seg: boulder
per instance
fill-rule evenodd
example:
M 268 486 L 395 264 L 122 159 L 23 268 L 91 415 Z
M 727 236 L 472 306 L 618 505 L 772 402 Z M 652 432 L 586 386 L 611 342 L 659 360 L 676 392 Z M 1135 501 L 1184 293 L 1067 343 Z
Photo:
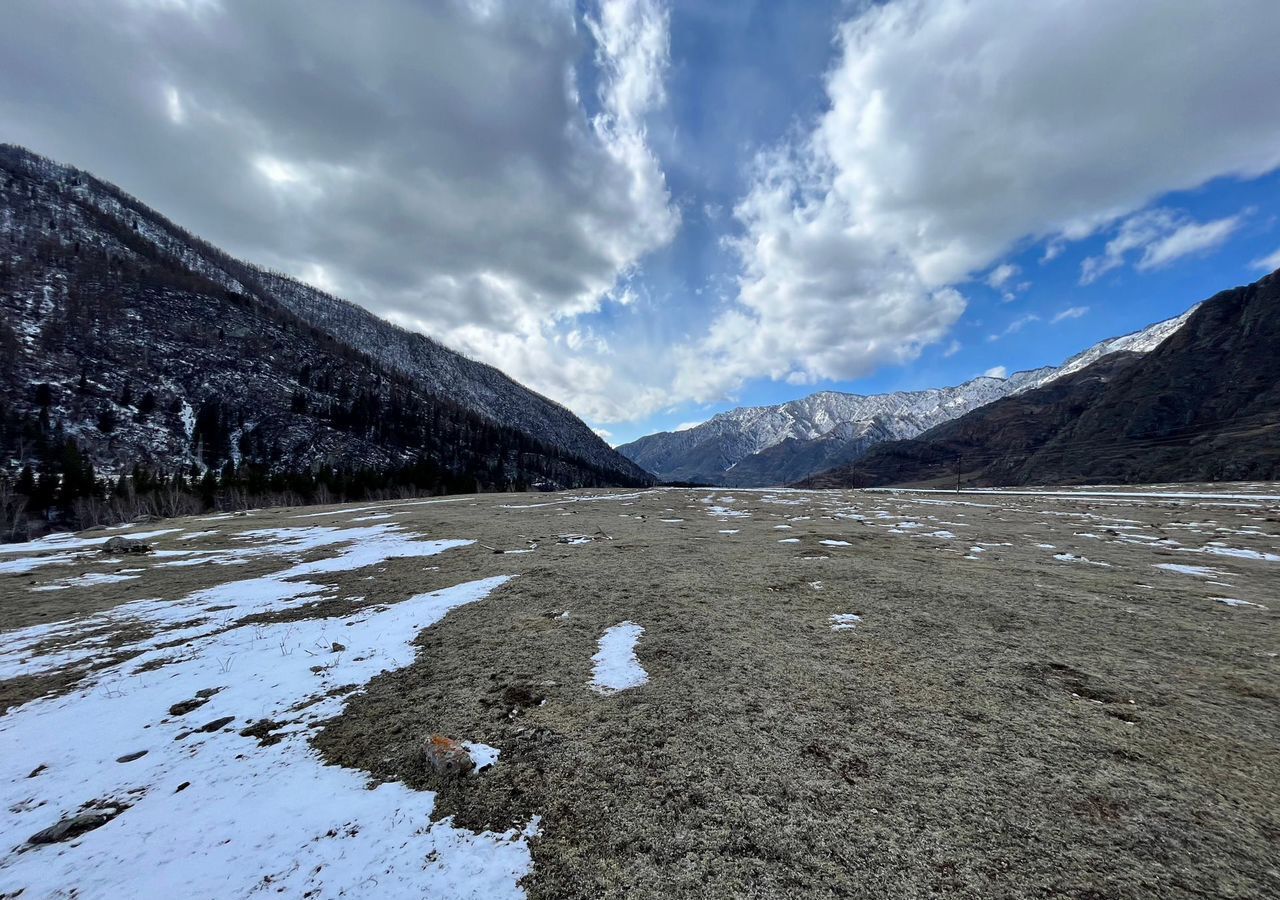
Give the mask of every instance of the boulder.
M 48 844 L 70 840 L 109 822 L 123 811 L 119 806 L 92 810 L 62 819 L 58 823 L 31 836 L 27 841 L 32 844 Z
M 121 536 L 114 536 L 106 541 L 101 548 L 102 552 L 110 554 L 127 553 L 147 553 L 152 551 L 151 546 L 141 541 Z
M 441 776 L 460 776 L 469 773 L 474 767 L 474 763 L 469 752 L 461 743 L 440 735 L 432 735 L 424 746 L 424 759 L 428 767 Z

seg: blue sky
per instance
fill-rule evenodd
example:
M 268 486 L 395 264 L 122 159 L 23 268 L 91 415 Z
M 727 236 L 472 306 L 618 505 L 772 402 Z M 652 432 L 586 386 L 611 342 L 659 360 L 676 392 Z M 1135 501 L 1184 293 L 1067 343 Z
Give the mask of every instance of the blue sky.
M 1114 228 L 1073 244 L 1054 259 L 1045 261 L 1046 242 L 1030 242 L 1001 258 L 1020 270 L 1010 287 L 1026 283 L 1028 288 L 1010 291 L 995 289 L 980 277 L 961 285 L 969 306 L 947 340 L 929 347 L 910 363 L 886 366 L 866 377 L 848 381 L 824 380 L 802 387 L 767 379 L 751 379 L 731 398 L 708 404 L 688 404 L 641 422 L 611 428 L 618 443 L 658 430 L 672 430 L 737 406 L 781 403 L 820 389 L 868 394 L 954 385 L 1002 366 L 1007 373 L 1056 364 L 1095 343 L 1177 315 L 1221 290 L 1254 281 L 1266 272 L 1262 261 L 1280 249 L 1280 232 L 1273 210 L 1280 209 L 1280 175 L 1273 174 L 1254 179 L 1216 179 L 1193 191 L 1170 192 L 1156 204 L 1178 209 L 1194 220 L 1216 220 L 1242 214 L 1243 222 L 1227 242 L 1153 270 L 1139 271 L 1130 266 L 1113 270 L 1092 284 L 1080 284 L 1082 261 L 1103 253 Z M 713 257 L 729 277 L 733 261 L 713 253 L 714 240 L 700 238 L 688 264 L 668 263 L 686 272 L 691 281 L 710 279 L 703 267 Z M 1008 335 L 1005 331 L 1019 322 L 1026 323 Z M 663 278 L 678 277 L 664 270 Z
M 437 0 L 385 0 L 356 7 L 336 0 L 19 0 L 0 34 L 0 114 L 8 139 L 111 180 L 188 228 L 247 260 L 280 269 L 494 365 L 573 409 L 614 444 L 700 420 L 737 405 L 777 403 L 825 388 L 865 393 L 948 385 L 982 374 L 1053 364 L 1099 340 L 1134 330 L 1280 265 L 1280 231 L 1275 221 L 1280 161 L 1280 3 L 1235 0 L 1231 16 L 1200 0 L 771 0 Z

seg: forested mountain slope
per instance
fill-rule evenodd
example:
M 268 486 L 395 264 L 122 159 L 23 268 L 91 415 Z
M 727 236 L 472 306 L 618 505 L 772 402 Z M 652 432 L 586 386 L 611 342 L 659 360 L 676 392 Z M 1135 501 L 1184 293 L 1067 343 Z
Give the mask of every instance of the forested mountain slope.
M 958 473 L 963 484 L 1000 485 L 1280 479 L 1280 277 L 1274 273 L 1251 285 L 1225 291 L 1199 305 L 1183 326 L 1147 355 L 1114 354 L 1044 387 L 1001 400 L 925 432 L 919 438 L 880 444 L 853 465 L 832 470 L 803 482 L 811 486 L 861 486 L 934 482 L 954 485 Z
M 322 483 L 344 495 L 377 486 L 410 486 L 419 490 L 497 489 L 542 483 L 565 486 L 645 483 L 645 473 L 612 451 L 570 413 L 492 370 L 388 325 L 381 334 L 369 314 L 329 297 L 316 301 L 326 316 L 299 314 L 311 289 L 233 261 L 106 184 L 16 148 L 0 148 L 0 472 L 31 497 L 32 508 L 55 502 L 67 511 L 78 496 L 92 496 L 94 478 L 146 471 L 144 478 L 223 483 L 247 492 L 295 488 L 305 494 Z M 416 354 L 414 363 L 394 364 L 386 358 L 397 347 Z M 349 322 L 363 322 L 365 340 L 348 341 Z M 385 353 L 368 352 L 379 341 Z

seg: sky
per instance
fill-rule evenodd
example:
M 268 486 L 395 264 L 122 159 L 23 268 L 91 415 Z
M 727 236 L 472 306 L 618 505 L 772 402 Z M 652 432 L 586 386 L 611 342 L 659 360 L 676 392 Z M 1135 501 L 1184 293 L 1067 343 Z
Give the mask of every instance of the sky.
M 1181 313 L 1195 302 L 1280 268 L 1280 53 L 1280 4 L 1270 0 L 860 0 L 269 0 L 12 0 L 0 36 L 0 138 L 95 173 L 240 258 L 288 273 L 488 363 L 572 409 L 613 444 L 698 423 L 733 406 L 773 404 L 825 389 L 865 393 L 935 387 L 1059 362 L 1093 343 Z

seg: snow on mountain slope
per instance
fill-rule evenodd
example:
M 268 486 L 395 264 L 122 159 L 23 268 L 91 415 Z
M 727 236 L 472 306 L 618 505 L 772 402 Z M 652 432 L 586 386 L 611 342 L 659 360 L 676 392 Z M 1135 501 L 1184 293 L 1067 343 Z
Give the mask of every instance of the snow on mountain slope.
M 1116 352 L 1148 353 L 1179 329 L 1196 307 L 1181 315 L 1126 335 L 1101 341 L 1057 366 L 1017 372 L 1004 379 L 982 376 L 953 387 L 870 395 L 825 391 L 775 406 L 743 407 L 721 413 L 691 429 L 647 435 L 617 450 L 662 479 L 744 486 L 775 484 L 808 476 L 830 465 L 851 461 L 880 441 L 909 438 L 1001 398 L 1037 388 Z
M 1030 390 L 1082 369 L 1105 356 L 1119 352 L 1147 353 L 1159 346 L 1166 339 L 1181 328 L 1192 314 L 1199 308 L 1200 304 L 1196 304 L 1179 316 L 1152 325 L 1144 329 L 1122 336 L 1102 341 L 1074 356 L 1057 368 L 1016 373 L 1009 380 L 1017 379 L 1021 376 L 1037 376 L 1023 378 L 1016 389 L 1010 392 L 1015 394 Z

